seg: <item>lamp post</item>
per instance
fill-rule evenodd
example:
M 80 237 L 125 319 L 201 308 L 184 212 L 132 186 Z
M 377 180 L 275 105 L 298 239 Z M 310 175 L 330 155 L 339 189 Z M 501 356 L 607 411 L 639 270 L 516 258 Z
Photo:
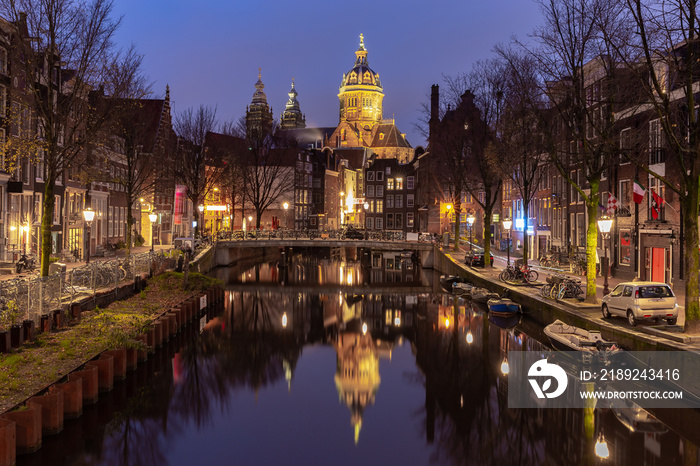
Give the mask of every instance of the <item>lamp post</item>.
M 469 224 L 470 238 L 470 246 L 469 250 L 471 254 L 472 251 L 473 237 L 472 229 L 473 231 L 473 224 L 475 220 L 475 216 L 471 213 L 470 213 L 467 218 L 468 226 Z M 484 258 L 484 264 L 486 264 L 486 258 Z
M 151 223 L 151 252 L 155 251 L 154 250 L 154 238 L 153 231 L 154 225 L 158 217 L 156 213 L 155 212 L 151 212 L 148 217 Z
M 203 214 L 204 210 L 204 206 L 205 205 L 201 204 L 197 207 L 200 213 L 200 221 L 198 225 L 199 235 L 201 237 L 203 236 L 202 231 L 204 227 L 204 219 Z
M 510 266 L 510 230 L 512 226 L 512 221 L 511 219 L 507 219 L 502 222 L 504 228 L 507 232 L 507 265 Z
M 452 204 L 447 204 L 445 207 L 445 213 L 446 225 L 445 232 L 449 232 L 450 230 L 449 225 L 450 227 L 450 221 L 449 217 L 452 206 Z
M 609 282 L 608 284 L 609 266 L 608 255 L 606 239 L 607 239 L 613 223 L 613 219 L 606 216 L 602 216 L 598 221 L 598 226 L 603 238 L 604 246 L 604 250 L 605 254 L 604 259 L 605 272 L 604 276 L 603 293 L 604 296 L 609 293 Z
M 90 260 L 90 241 L 91 225 L 95 215 L 95 211 L 89 207 L 83 211 L 83 215 L 85 222 L 87 226 L 87 238 L 86 259 L 86 264 L 89 264 Z
M 288 225 L 287 214 L 289 206 L 289 204 L 288 202 L 284 202 L 283 205 L 285 216 L 285 229 L 288 229 Z

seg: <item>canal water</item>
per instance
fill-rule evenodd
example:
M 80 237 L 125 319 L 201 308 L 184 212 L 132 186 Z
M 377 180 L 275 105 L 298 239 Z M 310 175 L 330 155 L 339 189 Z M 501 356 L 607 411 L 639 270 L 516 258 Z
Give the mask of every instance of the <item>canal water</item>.
M 508 409 L 508 378 L 504 371 L 508 350 L 549 351 L 540 326 L 526 319 L 490 322 L 486 309 L 440 291 L 439 276 L 415 266 L 410 257 L 395 253 L 376 253 L 362 261 L 350 260 L 343 251 L 301 251 L 289 258 L 274 257 L 259 264 L 215 271 L 227 288 L 225 310 L 209 315 L 205 324 L 188 328 L 106 395 L 78 419 L 66 421 L 63 433 L 44 439 L 44 445 L 36 454 L 19 457 L 17 465 L 394 465 L 698 465 L 699 419 L 695 410 L 659 410 L 653 414 L 631 405 L 628 409 Z

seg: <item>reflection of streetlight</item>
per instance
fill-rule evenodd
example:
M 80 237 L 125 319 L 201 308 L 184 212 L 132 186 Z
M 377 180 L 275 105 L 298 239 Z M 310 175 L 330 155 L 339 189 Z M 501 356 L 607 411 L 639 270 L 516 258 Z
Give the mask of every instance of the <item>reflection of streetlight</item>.
M 504 229 L 508 232 L 507 239 L 507 264 L 509 267 L 510 263 L 510 230 L 512 225 L 512 221 L 511 219 L 507 219 L 502 221 Z
M 607 248 L 606 240 L 612 227 L 613 219 L 606 216 L 602 216 L 598 221 L 598 226 L 601 232 L 604 244 L 604 253 L 605 251 L 604 260 L 605 272 L 604 276 L 603 293 L 604 296 L 609 294 L 609 282 L 608 284 L 609 266 Z
M 362 331 L 363 335 L 366 335 L 368 328 L 367 324 L 365 323 L 363 323 L 362 327 Z
M 86 260 L 86 264 L 89 264 L 90 260 L 90 241 L 91 225 L 95 215 L 95 211 L 89 207 L 83 211 L 84 219 L 87 225 L 87 247 Z
M 151 244 L 152 242 L 151 248 L 152 253 L 154 249 L 154 235 L 153 233 L 154 225 L 156 221 L 158 216 L 155 212 L 151 212 L 148 217 L 151 223 Z
M 603 434 L 601 430 L 598 436 L 595 446 L 595 455 L 602 459 L 608 459 L 610 454 L 608 446 Z
M 473 224 L 475 220 L 475 216 L 471 213 L 470 213 L 467 218 L 468 226 L 469 224 L 470 238 L 470 249 L 469 247 L 470 253 L 472 250 L 473 236 L 472 232 L 473 228 Z M 484 258 L 484 263 L 485 265 L 487 261 L 486 258 Z
M 470 328 L 471 320 L 473 314 L 471 310 L 469 312 L 468 318 L 467 316 L 468 331 L 466 335 L 466 341 L 468 344 L 472 344 L 474 339 Z
M 286 312 L 284 312 L 282 318 L 282 325 L 284 329 L 285 327 L 286 329 L 288 320 Z
M 509 371 L 509 364 L 505 355 L 504 358 L 501 364 L 501 370 L 504 375 L 508 375 Z

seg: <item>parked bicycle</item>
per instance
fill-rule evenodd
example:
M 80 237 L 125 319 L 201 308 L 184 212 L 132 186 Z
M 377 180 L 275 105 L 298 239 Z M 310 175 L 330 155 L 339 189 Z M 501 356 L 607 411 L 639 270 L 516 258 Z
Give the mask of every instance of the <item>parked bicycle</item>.
M 559 268 L 561 264 L 560 263 L 560 262 L 555 256 L 551 255 L 545 255 L 539 258 L 539 263 L 541 267 L 552 268 Z
M 538 280 L 538 272 L 525 265 L 509 265 L 500 273 L 499 278 L 505 282 L 516 282 L 518 281 L 530 283 L 534 282 Z

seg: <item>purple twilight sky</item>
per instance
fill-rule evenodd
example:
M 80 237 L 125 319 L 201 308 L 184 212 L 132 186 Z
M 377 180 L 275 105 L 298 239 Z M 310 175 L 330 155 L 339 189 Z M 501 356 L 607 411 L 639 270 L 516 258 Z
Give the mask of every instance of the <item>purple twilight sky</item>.
M 238 0 L 115 0 L 116 13 L 125 17 L 116 38 L 118 45 L 126 47 L 133 43 L 144 56 L 144 70 L 152 82 L 155 97 L 163 97 L 166 84 L 170 85 L 174 112 L 201 105 L 216 106 L 219 121 L 238 120 L 252 99 L 259 66 L 269 103 L 277 120 L 283 111 L 294 76 L 301 109 L 306 116 L 307 126 L 335 126 L 338 122 L 338 89 L 343 74 L 352 68 L 359 43 L 359 34 L 363 32 L 370 67 L 379 73 L 384 90 L 384 118 L 392 118 L 414 147 L 426 143 L 414 126 L 419 120 L 422 102 L 428 103 L 431 84 L 443 84 L 443 75 L 453 76 L 468 71 L 476 60 L 491 57 L 494 44 L 508 42 L 512 34 L 524 39 L 540 21 L 539 6 L 531 0 L 381 0 L 365 3 L 313 0 L 286 2 L 275 0 L 244 1 Z

